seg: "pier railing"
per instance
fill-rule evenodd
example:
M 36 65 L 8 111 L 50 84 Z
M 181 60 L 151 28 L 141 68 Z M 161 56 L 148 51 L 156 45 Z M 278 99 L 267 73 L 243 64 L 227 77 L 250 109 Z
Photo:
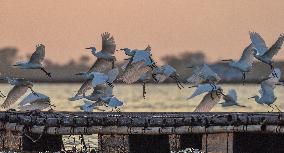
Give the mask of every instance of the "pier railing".
M 187 148 L 194 148 L 201 149 L 206 152 L 250 152 L 260 146 L 261 148 L 258 153 L 267 151 L 273 145 L 273 150 L 268 151 L 272 153 L 274 149 L 277 152 L 284 152 L 283 146 L 284 141 L 277 142 L 273 140 L 284 138 L 284 113 L 207 113 L 164 113 L 140 112 L 142 113 L 113 112 L 109 113 L 105 112 L 92 113 L 74 112 L 35 112 L 31 113 L 19 112 L 0 112 L 0 143 L 0 149 L 4 150 L 49 151 L 58 151 L 62 149 L 62 135 L 84 135 L 99 134 L 99 148 L 100 152 L 140 152 L 164 152 L 175 151 Z M 243 147 L 249 143 L 252 147 Z M 34 139 L 29 138 L 34 136 Z

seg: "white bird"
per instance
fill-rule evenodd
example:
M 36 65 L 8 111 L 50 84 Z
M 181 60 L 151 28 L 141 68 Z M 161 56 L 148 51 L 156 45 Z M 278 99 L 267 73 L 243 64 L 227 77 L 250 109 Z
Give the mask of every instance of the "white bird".
M 251 44 L 245 48 L 240 59 L 237 61 L 233 61 L 232 59 L 226 60 L 221 60 L 224 61 L 229 61 L 229 66 L 233 67 L 234 68 L 235 68 L 241 72 L 242 72 L 243 78 L 242 77 L 243 83 L 244 84 L 246 77 L 246 73 L 251 71 L 254 57 L 253 52 L 253 45 Z
M 201 102 L 199 104 L 195 109 L 194 112 L 209 112 L 220 100 L 222 96 L 223 95 L 224 95 L 221 88 L 217 89 L 219 90 L 215 90 L 206 94 L 203 98 Z
M 116 48 L 116 46 L 114 38 L 110 36 L 110 33 L 106 32 L 101 35 L 102 39 L 102 50 L 98 52 L 97 51 L 95 47 L 90 47 L 85 49 L 90 49 L 92 50 L 92 54 L 97 57 L 97 59 L 95 63 L 93 65 L 88 72 L 98 71 L 99 72 L 103 71 L 107 71 L 110 69 L 114 68 L 114 66 L 116 59 L 114 55 Z
M 9 107 L 13 104 L 22 96 L 26 93 L 29 88 L 31 90 L 33 94 L 38 95 L 33 91 L 32 86 L 33 88 L 33 83 L 24 79 L 14 79 L 13 83 L 11 84 L 15 86 L 9 91 L 9 92 L 7 96 L 7 97 L 4 102 L 1 106 L 2 107 L 5 109 Z
M 253 99 L 252 98 L 259 104 L 265 104 L 272 108 L 273 109 L 275 108 L 271 106 L 273 105 L 272 104 L 276 101 L 277 98 L 274 93 L 274 87 L 275 89 L 274 85 L 272 85 L 267 82 L 263 81 L 262 83 L 261 81 L 261 90 L 260 88 L 259 92 L 261 96 L 256 95 L 249 98 L 249 99 Z M 275 107 L 279 110 L 277 106 L 275 104 Z
M 13 66 L 17 66 L 21 69 L 39 69 L 43 71 L 47 76 L 51 77 L 51 73 L 48 73 L 44 68 L 42 64 L 43 61 L 45 56 L 45 46 L 42 44 L 40 44 L 36 46 L 36 50 L 32 55 L 30 58 L 31 59 L 27 62 L 18 62 Z
M 136 50 L 131 50 L 127 48 L 122 49 L 120 49 L 124 51 L 126 55 L 130 56 L 130 57 L 126 66 L 125 70 L 127 70 L 130 65 L 133 64 L 143 61 L 146 66 L 148 66 L 153 69 L 155 67 L 157 67 L 153 59 L 152 60 L 151 47 L 148 45 L 145 50 L 140 50 L 134 49 Z
M 51 99 L 47 96 L 41 93 L 36 92 L 37 95 L 36 95 L 32 93 L 31 93 L 27 96 L 19 103 L 19 107 L 18 108 L 23 111 L 30 111 L 39 110 L 43 110 L 51 106 L 55 106 L 53 105 L 51 105 L 50 100 Z
M 213 85 L 209 83 L 204 83 L 206 84 L 199 84 L 193 94 L 189 97 L 186 99 L 191 99 L 197 96 L 207 92 L 212 93 L 214 91 L 218 91 L 218 90 L 222 91 L 221 87 L 218 85 Z M 213 100 L 213 95 L 212 98 Z
M 193 73 L 191 77 L 187 78 L 187 82 L 191 85 L 193 86 L 197 86 L 197 85 L 205 83 L 209 83 L 213 85 L 220 81 L 221 79 L 218 75 L 218 74 L 213 71 L 207 64 L 203 64 L 202 66 L 198 67 L 194 67 L 194 69 Z
M 105 111 L 104 110 L 99 108 L 98 106 L 102 106 L 105 104 L 101 101 L 97 102 L 95 102 L 85 100 L 83 105 L 79 106 L 81 107 L 79 108 L 85 112 L 93 112 L 94 109 L 101 111 Z
M 260 61 L 269 65 L 270 65 L 271 69 L 273 69 L 273 63 L 272 58 L 278 53 L 282 46 L 284 39 L 284 34 L 281 34 L 278 38 L 276 42 L 269 48 L 266 46 L 265 42 L 261 36 L 258 33 L 254 32 L 250 32 L 250 38 L 252 42 L 252 43 L 256 49 L 255 51 L 254 49 L 254 57 Z
M 271 85 L 275 87 L 277 85 L 284 85 L 284 83 L 282 82 L 280 82 L 281 74 L 281 70 L 278 68 L 274 68 L 270 75 L 266 78 L 261 81 L 262 83 L 262 81 L 266 82 L 266 83 Z
M 222 104 L 222 107 L 234 106 L 247 107 L 242 105 L 241 106 L 238 102 L 237 104 L 237 94 L 235 90 L 234 89 L 230 89 L 232 90 L 229 90 L 228 94 L 227 94 L 224 96 L 223 97 L 224 102 L 220 104 Z
M 167 64 L 162 66 L 160 67 L 162 68 L 157 67 L 153 69 L 153 73 L 158 83 L 164 82 L 167 78 L 172 78 L 176 83 L 179 89 L 183 88 L 183 84 L 182 86 L 180 79 L 179 81 L 179 75 L 176 71 L 176 69 L 171 66 Z
M 113 87 L 112 83 L 114 82 L 112 81 L 115 81 L 119 73 L 119 72 L 118 68 L 115 68 L 111 70 L 106 74 L 99 72 L 94 72 L 90 73 L 91 77 L 93 78 L 92 81 L 92 86 L 95 87 L 98 85 L 107 84 L 111 87 Z

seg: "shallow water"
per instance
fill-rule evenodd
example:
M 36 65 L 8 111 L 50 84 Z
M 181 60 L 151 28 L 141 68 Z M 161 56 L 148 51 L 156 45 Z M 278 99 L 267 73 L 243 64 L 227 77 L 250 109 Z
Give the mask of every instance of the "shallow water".
M 114 95 L 124 102 L 124 107 L 120 109 L 123 112 L 150 112 L 154 111 L 159 112 L 190 112 L 194 110 L 203 97 L 201 96 L 196 97 L 190 100 L 185 99 L 192 94 L 194 89 L 190 88 L 185 88 L 181 90 L 174 84 L 161 84 L 163 85 L 150 84 L 146 86 L 146 99 L 143 99 L 142 94 L 142 85 L 138 84 L 132 85 L 125 85 L 121 84 L 114 87 Z M 81 84 L 50 84 L 36 83 L 34 86 L 34 90 L 45 94 L 50 96 L 52 103 L 56 106 L 55 111 L 81 111 L 78 106 L 79 106 L 84 102 L 81 100 L 73 102 L 67 100 L 69 97 L 73 96 L 80 87 Z M 232 112 L 266 112 L 272 110 L 267 106 L 261 105 L 248 98 L 254 95 L 258 94 L 259 85 L 248 84 L 244 86 L 243 85 L 229 84 L 223 84 L 222 87 L 225 93 L 230 89 L 235 88 L 238 94 L 238 102 L 243 105 L 248 107 L 230 107 L 222 108 L 220 104 L 218 104 L 214 107 L 212 111 L 221 112 L 227 111 Z M 284 97 L 283 90 L 284 92 L 284 87 L 278 86 L 275 90 L 275 95 L 278 97 L 275 103 L 280 109 L 284 109 L 284 105 L 280 102 Z M 85 140 L 87 144 L 97 144 L 97 135 L 90 136 L 86 136 Z M 73 137 L 63 136 L 66 144 L 66 148 L 70 148 L 73 144 Z M 1 91 L 7 95 L 12 86 L 5 84 L 1 84 Z M 76 145 L 80 144 L 78 137 L 76 137 Z M 13 104 L 12 108 L 17 108 L 17 104 Z M 3 98 L 2 102 L 5 100 Z

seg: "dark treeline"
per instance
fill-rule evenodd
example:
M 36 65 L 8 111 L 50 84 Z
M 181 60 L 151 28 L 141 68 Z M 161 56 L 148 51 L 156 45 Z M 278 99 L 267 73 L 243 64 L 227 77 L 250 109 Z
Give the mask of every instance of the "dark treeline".
M 46 58 L 44 62 L 46 66 L 46 69 L 52 73 L 52 79 L 48 78 L 44 73 L 42 73 L 38 70 L 30 70 L 26 71 L 13 67 L 13 64 L 15 64 L 17 58 L 18 49 L 12 47 L 8 47 L 0 49 L 0 71 L 2 77 L 10 76 L 29 79 L 38 82 L 78 82 L 84 79 L 73 74 L 86 71 L 87 71 L 94 59 L 92 59 L 87 56 L 81 56 L 81 57 L 78 63 L 73 60 L 71 60 L 67 63 L 63 65 L 58 65 L 47 59 Z M 197 65 L 203 63 L 207 63 L 206 56 L 200 51 L 190 52 L 192 51 L 187 51 L 177 56 L 166 56 L 161 59 L 163 63 L 167 63 L 171 65 L 176 68 L 181 77 L 183 81 L 192 74 L 192 70 L 186 67 Z M 231 83 L 237 83 L 241 82 L 242 74 L 238 71 L 234 69 L 229 67 L 227 63 L 221 62 L 217 62 L 215 63 L 208 63 L 213 70 L 219 74 L 222 79 L 222 82 Z M 247 74 L 247 82 L 257 82 L 268 75 L 271 72 L 270 67 L 255 60 L 253 70 Z M 282 70 L 284 67 L 284 61 L 276 61 L 274 65 Z M 169 83 L 173 80 L 168 80 Z M 122 63 L 119 63 L 120 66 Z M 280 78 L 283 80 L 283 77 Z

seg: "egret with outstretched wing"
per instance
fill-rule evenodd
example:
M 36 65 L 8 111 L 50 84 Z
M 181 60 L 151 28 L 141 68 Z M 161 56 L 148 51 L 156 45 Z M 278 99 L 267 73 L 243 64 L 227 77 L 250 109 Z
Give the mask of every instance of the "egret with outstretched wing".
M 53 105 L 50 104 L 50 98 L 47 96 L 41 93 L 36 92 L 36 95 L 32 93 L 27 96 L 18 104 L 19 106 L 18 108 L 23 111 L 28 111 L 39 110 L 43 110 Z

